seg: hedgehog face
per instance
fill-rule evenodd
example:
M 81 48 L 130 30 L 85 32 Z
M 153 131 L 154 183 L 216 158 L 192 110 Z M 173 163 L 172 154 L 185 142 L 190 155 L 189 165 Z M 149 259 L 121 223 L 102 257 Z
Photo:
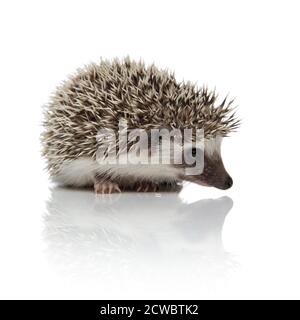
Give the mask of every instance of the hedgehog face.
M 225 168 L 220 154 L 214 153 L 216 154 L 211 155 L 205 152 L 204 151 L 203 159 L 204 163 L 203 164 L 203 169 L 201 174 L 197 175 L 184 174 L 182 178 L 184 180 L 196 183 L 202 185 L 215 187 L 219 189 L 225 190 L 230 188 L 233 184 L 233 180 L 227 172 Z M 193 155 L 197 153 L 199 154 L 203 151 L 198 149 L 192 148 L 191 152 Z M 185 163 L 185 169 L 193 167 Z
M 233 185 L 233 181 L 232 179 L 225 169 L 221 156 L 217 154 L 211 156 L 204 154 L 204 168 L 202 174 L 196 178 L 196 182 L 204 184 L 209 186 L 213 186 L 215 187 L 223 190 L 228 189 Z
M 183 158 L 185 162 L 181 165 L 185 168 L 184 173 L 181 177 L 181 179 L 192 182 L 202 185 L 207 186 L 212 186 L 222 190 L 229 189 L 233 184 L 233 180 L 227 172 L 224 166 L 221 155 L 221 146 L 222 138 L 218 137 L 212 139 L 206 140 L 203 145 L 204 146 L 203 150 L 198 147 L 189 146 L 185 152 L 185 154 L 189 156 Z M 191 174 L 190 173 L 192 168 L 198 169 Z M 189 157 L 195 161 L 190 161 L 192 160 L 188 158 Z

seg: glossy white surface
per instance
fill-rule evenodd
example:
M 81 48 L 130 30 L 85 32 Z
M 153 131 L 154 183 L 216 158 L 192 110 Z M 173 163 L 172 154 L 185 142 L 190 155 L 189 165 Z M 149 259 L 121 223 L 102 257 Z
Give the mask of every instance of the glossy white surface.
M 300 279 L 299 140 L 299 31 L 298 1 L 252 1 L 246 4 L 240 1 L 152 1 L 135 1 L 88 1 L 72 3 L 65 1 L 12 1 L 0 4 L 1 57 L 0 61 L 1 113 L 0 137 L 1 141 L 0 230 L 0 298 L 179 298 L 300 298 Z M 128 54 L 134 58 L 142 57 L 148 62 L 156 61 L 157 66 L 175 68 L 177 77 L 205 83 L 225 94 L 229 91 L 237 98 L 238 112 L 243 122 L 240 131 L 224 141 L 223 149 L 224 161 L 235 182 L 232 189 L 224 191 L 187 184 L 180 193 L 146 194 L 127 194 L 97 197 L 89 190 L 74 190 L 57 188 L 49 183 L 40 154 L 39 139 L 42 106 L 57 83 L 79 66 L 99 57 L 123 56 Z

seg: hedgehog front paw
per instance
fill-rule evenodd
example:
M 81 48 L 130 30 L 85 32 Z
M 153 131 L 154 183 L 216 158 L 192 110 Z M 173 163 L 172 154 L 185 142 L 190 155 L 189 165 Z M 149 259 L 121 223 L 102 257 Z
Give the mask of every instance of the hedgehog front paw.
M 116 193 L 120 193 L 121 191 L 118 184 L 113 182 L 95 182 L 94 185 L 94 189 L 96 194 L 107 194 Z
M 142 181 L 144 182 L 140 182 L 136 187 L 137 192 L 157 192 L 159 187 L 158 188 L 158 184 L 152 182 L 148 182 Z

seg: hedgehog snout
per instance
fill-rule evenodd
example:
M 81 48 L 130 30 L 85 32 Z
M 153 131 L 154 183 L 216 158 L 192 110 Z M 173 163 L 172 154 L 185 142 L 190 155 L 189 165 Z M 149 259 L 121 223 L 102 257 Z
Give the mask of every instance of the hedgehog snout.
M 226 171 L 225 175 L 201 176 L 200 177 L 199 181 L 195 181 L 198 182 L 200 184 L 214 187 L 222 190 L 226 190 L 232 187 L 233 183 L 233 180 Z
M 219 186 L 220 189 L 225 190 L 231 188 L 233 184 L 233 179 L 228 175 L 225 179 L 223 185 L 224 186 Z
M 227 189 L 231 188 L 233 184 L 233 181 L 231 177 L 229 175 L 225 183 L 225 185 Z
M 226 170 L 223 164 L 223 162 L 221 156 L 214 158 L 216 157 L 207 157 L 206 155 L 204 163 L 204 168 L 202 173 L 196 181 L 197 183 L 215 187 L 222 190 L 226 190 L 232 187 L 233 183 L 233 181 L 231 177 Z

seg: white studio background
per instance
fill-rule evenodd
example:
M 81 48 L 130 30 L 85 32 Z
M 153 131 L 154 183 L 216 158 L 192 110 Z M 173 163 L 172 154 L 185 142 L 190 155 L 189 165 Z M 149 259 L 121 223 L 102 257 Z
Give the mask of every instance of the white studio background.
M 0 2 L 0 86 L 1 130 L 0 273 L 0 298 L 200 298 L 299 298 L 300 239 L 299 180 L 299 112 L 300 38 L 299 1 L 174 1 L 89 1 L 15 1 Z M 223 142 L 223 159 L 234 180 L 234 187 L 227 192 L 193 185 L 186 186 L 179 195 L 123 195 L 110 204 L 104 199 L 97 201 L 91 191 L 86 193 L 69 190 L 57 190 L 48 180 L 40 154 L 39 136 L 41 131 L 42 108 L 57 85 L 68 75 L 84 64 L 104 58 L 128 56 L 175 71 L 178 80 L 185 79 L 217 88 L 222 98 L 229 92 L 239 106 L 238 113 L 243 122 L 240 130 Z M 222 229 L 222 216 L 225 221 Z

